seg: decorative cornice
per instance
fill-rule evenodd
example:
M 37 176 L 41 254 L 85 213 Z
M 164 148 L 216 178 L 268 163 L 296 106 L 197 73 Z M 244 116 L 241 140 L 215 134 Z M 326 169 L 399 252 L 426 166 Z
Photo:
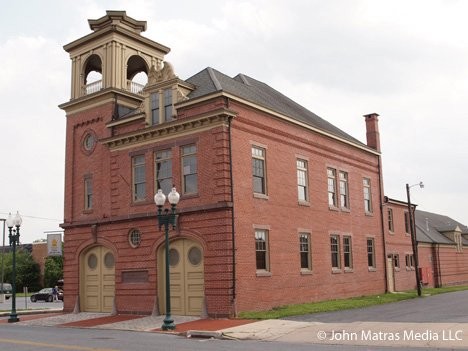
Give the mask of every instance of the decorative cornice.
M 173 121 L 150 127 L 140 130 L 100 140 L 100 142 L 108 146 L 111 151 L 124 149 L 139 145 L 155 142 L 155 140 L 160 141 L 180 135 L 210 129 L 223 124 L 227 123 L 228 119 L 236 116 L 236 112 L 221 108 L 205 114 L 200 115 Z

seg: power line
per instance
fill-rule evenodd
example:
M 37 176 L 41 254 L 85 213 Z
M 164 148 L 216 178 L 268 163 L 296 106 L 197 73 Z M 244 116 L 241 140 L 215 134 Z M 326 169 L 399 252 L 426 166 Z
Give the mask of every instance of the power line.
M 25 215 L 21 213 L 20 212 L 22 218 L 23 217 L 35 219 L 51 221 L 62 221 L 62 219 L 57 219 L 42 217 L 27 215 Z M 9 215 L 9 213 L 4 212 L 0 212 L 0 214 L 5 215 Z

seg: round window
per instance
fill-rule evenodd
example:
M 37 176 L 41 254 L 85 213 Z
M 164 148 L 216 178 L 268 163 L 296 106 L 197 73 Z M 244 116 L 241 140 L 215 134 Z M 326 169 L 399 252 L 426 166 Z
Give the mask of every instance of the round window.
M 140 231 L 136 229 L 132 229 L 129 233 L 129 241 L 130 245 L 134 248 L 138 247 L 141 243 L 141 233 Z
M 195 246 L 191 248 L 190 249 L 188 253 L 188 259 L 190 263 L 194 266 L 198 266 L 201 263 L 202 259 L 202 253 L 200 249 L 197 247 Z
M 90 151 L 94 148 L 96 141 L 95 137 L 93 133 L 88 133 L 85 137 L 83 143 L 84 148 L 86 151 Z
M 169 265 L 173 267 L 177 266 L 178 262 L 179 264 L 180 257 L 179 252 L 175 249 L 173 248 L 169 250 Z
M 107 252 L 104 257 L 104 263 L 105 267 L 109 269 L 113 268 L 115 263 L 113 254 L 109 252 Z
M 88 262 L 88 267 L 91 269 L 96 269 L 97 265 L 97 256 L 93 253 L 88 256 L 87 264 Z

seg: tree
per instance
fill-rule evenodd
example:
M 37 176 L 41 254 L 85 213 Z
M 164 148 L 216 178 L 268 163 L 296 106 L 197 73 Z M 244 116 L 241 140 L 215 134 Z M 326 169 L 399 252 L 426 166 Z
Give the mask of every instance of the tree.
M 57 281 L 63 277 L 63 256 L 50 256 L 46 258 L 45 264 L 44 283 L 46 287 L 52 287 L 56 285 Z
M 31 254 L 27 250 L 17 249 L 16 254 L 16 292 L 22 292 L 24 287 L 28 287 L 29 292 L 39 290 L 40 286 L 40 269 L 39 264 L 35 262 Z M 12 252 L 10 252 L 5 254 L 4 259 L 4 281 L 12 283 Z

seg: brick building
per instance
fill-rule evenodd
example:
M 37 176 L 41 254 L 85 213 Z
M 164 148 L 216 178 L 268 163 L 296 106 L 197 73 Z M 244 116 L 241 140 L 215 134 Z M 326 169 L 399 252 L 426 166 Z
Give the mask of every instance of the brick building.
M 242 74 L 231 77 L 209 67 L 182 81 L 165 58 L 169 48 L 142 36 L 147 24 L 129 17 L 122 11 L 108 11 L 104 17 L 89 21 L 92 33 L 64 46 L 72 61 L 71 100 L 61 105 L 67 116 L 64 231 L 64 278 L 66 286 L 65 310 L 110 311 L 137 313 L 164 313 L 164 233 L 158 229 L 153 195 L 159 187 L 167 194 L 174 183 L 181 195 L 177 228 L 170 233 L 171 302 L 173 314 L 197 315 L 205 311 L 212 316 L 230 316 L 240 311 L 265 309 L 285 304 L 379 293 L 386 291 L 384 230 L 381 208 L 383 197 L 378 122 L 378 114 L 366 115 L 367 144 L 362 143 L 296 103 L 264 83 Z M 142 87 L 134 80 L 142 72 L 149 78 Z M 97 72 L 101 78 L 91 83 L 90 77 Z

